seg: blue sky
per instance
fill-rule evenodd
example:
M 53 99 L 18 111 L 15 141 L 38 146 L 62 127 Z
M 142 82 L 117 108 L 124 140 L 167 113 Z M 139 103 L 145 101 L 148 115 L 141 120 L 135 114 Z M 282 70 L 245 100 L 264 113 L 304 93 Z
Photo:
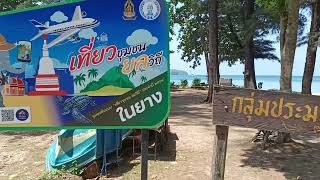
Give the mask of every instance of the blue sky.
M 173 38 L 174 40 L 170 42 L 170 48 L 176 52 L 171 54 L 170 58 L 171 62 L 171 69 L 175 69 L 187 71 L 189 74 L 202 75 L 206 75 L 206 69 L 204 57 L 200 66 L 195 69 L 190 68 L 191 63 L 187 63 L 181 60 L 181 53 L 178 53 L 177 50 L 178 42 L 174 36 Z M 256 60 L 256 75 L 280 75 L 280 63 L 275 61 L 261 60 Z M 295 76 L 303 76 L 305 62 L 307 49 L 307 45 L 297 48 L 295 58 L 293 74 Z M 222 63 L 220 69 L 221 75 L 242 75 L 243 69 L 244 71 L 244 66 L 238 63 L 230 68 L 226 63 Z M 315 69 L 315 76 L 320 76 L 320 61 L 319 63 L 320 52 L 318 47 L 317 57 L 317 61 Z M 277 50 L 276 51 L 277 56 L 280 57 L 280 47 L 279 43 L 275 43 L 274 46 Z M 305 32 L 309 32 L 310 26 L 310 21 L 306 27 Z M 271 36 L 267 38 L 275 40 L 276 36 Z

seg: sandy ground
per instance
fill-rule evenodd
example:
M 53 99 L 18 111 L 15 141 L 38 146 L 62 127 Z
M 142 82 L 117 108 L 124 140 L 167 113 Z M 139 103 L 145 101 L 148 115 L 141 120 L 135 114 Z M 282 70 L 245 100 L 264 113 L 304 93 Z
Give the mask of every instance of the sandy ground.
M 168 144 L 164 152 L 159 155 L 157 161 L 151 160 L 149 164 L 149 175 L 150 179 L 195 180 L 210 180 L 213 143 L 214 139 L 214 127 L 211 123 L 211 109 L 210 105 L 201 103 L 205 95 L 204 91 L 185 90 L 183 91 L 177 91 L 172 93 L 172 111 L 169 120 L 171 132 Z M 320 179 L 320 138 L 313 136 L 302 136 L 294 135 L 295 142 L 290 143 L 280 146 L 274 146 L 270 147 L 266 150 L 261 150 L 260 145 L 251 143 L 250 141 L 256 130 L 233 127 L 230 128 L 228 146 L 225 179 L 230 180 L 277 180 L 290 179 L 316 180 Z M 44 170 L 44 156 L 49 145 L 55 137 L 56 132 L 52 131 L 48 132 L 41 131 L 25 132 L 12 132 L 4 131 L 0 133 L 0 180 L 13 179 L 36 179 L 42 175 Z M 112 168 L 108 179 L 139 179 L 139 174 L 140 170 L 139 159 L 134 160 L 125 160 L 120 163 L 120 168 Z

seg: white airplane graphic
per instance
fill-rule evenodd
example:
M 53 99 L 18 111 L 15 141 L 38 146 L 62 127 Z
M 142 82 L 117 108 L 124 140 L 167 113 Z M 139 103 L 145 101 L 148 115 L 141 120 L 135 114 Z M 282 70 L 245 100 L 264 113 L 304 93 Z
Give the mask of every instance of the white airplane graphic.
M 49 26 L 49 21 L 44 24 L 38 22 L 38 21 L 34 20 L 30 20 L 30 21 L 33 25 L 39 29 L 39 33 L 34 37 L 30 40 L 33 41 L 37 39 L 43 35 L 61 35 L 47 45 L 47 48 L 50 48 L 58 44 L 67 39 L 76 40 L 80 40 L 80 38 L 75 34 L 77 33 L 84 29 L 94 28 L 100 25 L 100 22 L 94 19 L 90 18 L 84 18 L 80 6 L 77 6 L 74 13 L 72 20 L 72 21 L 55 25 L 51 26 Z

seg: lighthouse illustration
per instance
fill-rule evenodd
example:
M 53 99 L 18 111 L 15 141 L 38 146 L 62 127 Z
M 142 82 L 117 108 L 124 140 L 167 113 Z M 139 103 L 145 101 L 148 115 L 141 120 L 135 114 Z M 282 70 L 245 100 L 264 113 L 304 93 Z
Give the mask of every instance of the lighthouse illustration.
M 42 50 L 43 50 L 43 57 L 40 59 L 39 64 L 39 69 L 36 78 L 35 91 L 30 93 L 31 96 L 38 96 L 43 95 L 47 96 L 52 95 L 66 95 L 66 92 L 60 90 L 59 77 L 55 72 L 53 60 L 50 58 L 49 54 L 49 50 L 47 46 L 47 35 L 43 35 L 43 38 L 44 42 Z

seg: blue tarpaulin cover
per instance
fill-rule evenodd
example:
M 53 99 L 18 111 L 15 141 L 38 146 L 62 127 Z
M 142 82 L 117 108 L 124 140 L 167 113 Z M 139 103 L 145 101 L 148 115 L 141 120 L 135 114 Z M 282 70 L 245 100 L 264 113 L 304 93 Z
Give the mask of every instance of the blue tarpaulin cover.
M 86 165 L 91 162 L 115 151 L 121 147 L 121 143 L 127 136 L 131 131 L 129 130 L 106 130 L 84 129 L 78 129 L 74 130 L 63 130 L 59 133 L 57 138 L 51 145 L 47 153 L 46 158 L 46 170 L 49 171 L 60 169 L 63 167 L 67 170 L 74 167 L 75 161 L 78 168 L 84 167 Z

